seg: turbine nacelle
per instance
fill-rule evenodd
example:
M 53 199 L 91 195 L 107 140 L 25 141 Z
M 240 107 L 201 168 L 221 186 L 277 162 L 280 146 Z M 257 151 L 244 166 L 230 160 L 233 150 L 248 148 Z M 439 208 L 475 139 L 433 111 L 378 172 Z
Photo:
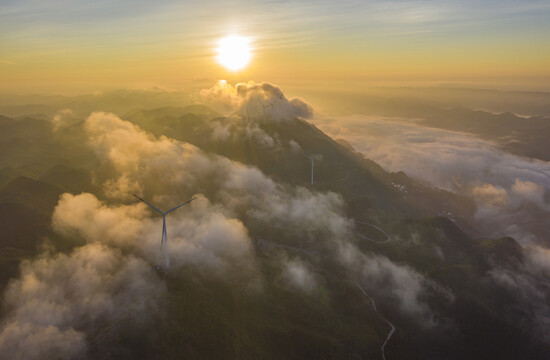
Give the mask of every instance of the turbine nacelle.
M 136 198 L 142 201 L 154 210 L 160 214 L 164 216 L 185 205 L 196 199 L 198 197 L 193 197 L 193 198 L 173 208 L 172 208 L 165 212 L 162 211 L 135 194 L 132 195 L 136 197 Z

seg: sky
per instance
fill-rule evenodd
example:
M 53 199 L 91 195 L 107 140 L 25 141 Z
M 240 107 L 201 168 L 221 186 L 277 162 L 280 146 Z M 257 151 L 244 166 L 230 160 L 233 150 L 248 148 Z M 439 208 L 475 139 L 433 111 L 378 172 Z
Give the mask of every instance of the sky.
M 0 92 L 82 92 L 118 88 L 140 88 L 155 87 L 179 89 L 222 79 L 237 81 L 269 81 L 285 86 L 359 88 L 372 84 L 462 84 L 540 90 L 550 88 L 550 1 L 473 0 L 425 1 L 309 1 L 238 1 L 110 0 L 87 1 L 83 0 L 0 0 Z M 230 34 L 238 34 L 252 38 L 253 56 L 249 66 L 238 72 L 228 71 L 215 61 L 215 49 L 219 39 Z

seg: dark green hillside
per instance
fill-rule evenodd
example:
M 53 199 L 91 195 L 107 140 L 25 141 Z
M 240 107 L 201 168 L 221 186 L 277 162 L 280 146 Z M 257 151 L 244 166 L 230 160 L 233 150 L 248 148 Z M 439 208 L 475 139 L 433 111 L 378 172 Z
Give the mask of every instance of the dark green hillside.
M 57 165 L 47 170 L 42 175 L 38 176 L 40 180 L 51 184 L 55 184 L 72 193 L 91 192 L 97 192 L 97 186 L 92 185 L 92 175 L 90 171 L 83 169 L 74 169 L 64 165 Z
M 0 188 L 0 270 L 2 268 L 0 280 L 0 292 L 4 287 L 9 279 L 17 274 L 17 268 L 21 260 L 36 254 L 44 236 L 50 232 L 51 215 L 60 195 L 63 191 L 57 186 L 23 177 L 19 177 Z
M 308 186 L 310 181 L 311 161 L 302 155 L 321 154 L 321 159 L 315 162 L 315 189 L 322 191 L 334 191 L 342 194 L 348 203 L 354 204 L 356 210 L 362 209 L 362 214 L 354 214 L 362 218 L 368 217 L 368 210 L 374 208 L 382 216 L 390 220 L 396 217 L 414 217 L 435 215 L 442 211 L 453 213 L 459 222 L 466 224 L 473 214 L 474 208 L 473 204 L 465 198 L 421 184 L 402 173 L 391 174 L 383 170 L 380 166 L 329 137 L 313 125 L 305 121 L 297 119 L 290 121 L 259 124 L 259 128 L 274 140 L 274 146 L 259 145 L 254 139 L 249 140 L 246 131 L 224 140 L 213 139 L 213 129 L 218 123 L 225 126 L 231 126 L 232 119 L 220 117 L 209 119 L 190 113 L 177 117 L 166 116 L 166 108 L 145 111 L 140 111 L 129 115 L 129 120 L 134 119 L 138 125 L 158 136 L 163 135 L 193 144 L 208 152 L 213 152 L 247 164 L 255 165 L 270 176 L 282 182 Z M 301 152 L 293 149 L 289 144 L 292 140 L 301 146 Z M 208 112 L 202 107 L 202 112 Z
M 34 180 L 27 177 L 22 176 L 15 179 L 0 189 L 0 201 L 3 203 L 18 203 L 35 208 L 41 211 L 45 214 L 50 214 L 57 203 L 59 195 L 64 191 L 57 186 L 41 181 Z

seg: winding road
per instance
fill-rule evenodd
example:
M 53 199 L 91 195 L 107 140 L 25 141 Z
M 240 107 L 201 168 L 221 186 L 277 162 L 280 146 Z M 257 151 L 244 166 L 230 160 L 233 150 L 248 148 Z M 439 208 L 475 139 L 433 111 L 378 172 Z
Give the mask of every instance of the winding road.
M 395 326 L 390 321 L 380 314 L 377 308 L 374 300 L 357 281 L 349 280 L 354 283 L 358 288 L 369 300 L 374 310 L 381 319 L 388 324 L 390 328 L 384 341 L 381 346 L 382 359 L 386 360 L 385 348 L 392 337 L 396 330 Z M 379 227 L 373 224 L 360 221 L 356 219 L 352 219 L 355 223 L 371 227 L 383 234 L 386 238 L 380 241 L 355 231 L 349 232 L 355 235 L 374 243 L 379 244 L 388 243 L 391 239 L 389 234 Z M 307 250 L 287 245 L 280 244 L 267 240 L 259 238 L 255 239 L 258 244 L 268 248 L 282 248 L 309 255 L 316 255 L 317 252 Z M 348 170 L 347 174 L 340 178 L 332 180 L 317 181 L 316 183 L 323 183 L 336 182 L 346 180 L 351 176 L 351 170 Z M 288 228 L 277 226 L 272 226 L 270 227 L 291 231 L 304 231 L 309 232 L 317 229 Z
M 369 223 L 359 221 L 355 219 L 352 219 L 354 222 L 360 224 L 369 226 L 375 229 L 383 234 L 387 238 L 384 240 L 380 241 L 372 239 L 369 237 L 365 235 L 359 234 L 358 232 L 354 232 L 354 234 L 365 239 L 370 241 L 374 243 L 381 244 L 386 243 L 390 241 L 390 236 L 383 230 L 377 226 Z
M 348 280 L 354 283 L 363 294 L 367 297 L 378 316 L 390 326 L 390 329 L 382 345 L 381 344 L 382 359 L 386 360 L 385 349 L 386 346 L 396 330 L 395 326 L 378 312 L 375 301 L 364 289 L 358 282 L 352 280 Z M 310 251 L 291 246 L 280 244 L 267 240 L 259 238 L 255 238 L 256 242 L 260 245 L 271 249 L 274 248 L 282 248 L 290 250 L 308 255 L 316 255 L 317 253 L 313 251 Z
M 381 315 L 378 311 L 375 303 L 373 299 L 366 292 L 360 284 L 355 281 L 352 281 L 370 301 L 375 311 L 381 319 L 385 321 L 390 326 L 390 330 L 387 335 L 386 338 L 381 347 L 382 356 L 383 360 L 386 360 L 385 352 L 385 348 L 387 344 L 393 335 L 396 329 L 394 325 L 388 320 Z

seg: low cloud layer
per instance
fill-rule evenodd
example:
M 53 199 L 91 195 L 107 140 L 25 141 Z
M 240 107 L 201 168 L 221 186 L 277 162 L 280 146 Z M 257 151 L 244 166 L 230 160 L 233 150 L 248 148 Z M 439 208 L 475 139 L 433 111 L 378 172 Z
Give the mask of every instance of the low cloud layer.
M 17 359 L 60 358 L 76 358 L 84 355 L 90 343 L 90 336 L 108 325 L 116 329 L 118 324 L 131 318 L 138 314 L 145 318 L 153 316 L 158 309 L 158 302 L 165 290 L 163 286 L 149 264 L 138 258 L 99 244 L 91 244 L 78 248 L 69 254 L 44 254 L 35 260 L 22 262 L 21 277 L 11 283 L 6 291 L 4 304 L 9 312 L 0 329 L 0 354 L 6 358 Z
M 167 222 L 169 241 L 167 247 L 173 268 L 179 268 L 183 266 L 192 266 L 198 271 L 223 276 L 238 269 L 253 272 L 252 264 L 251 243 L 246 229 L 238 219 L 227 218 L 204 198 L 199 198 L 189 205 L 189 208 L 183 208 L 167 216 Z M 161 216 L 151 217 L 151 210 L 142 202 L 131 205 L 108 205 L 97 199 L 94 195 L 85 193 L 78 195 L 64 194 L 55 210 L 52 223 L 54 230 L 67 236 L 83 237 L 87 242 L 94 243 L 99 242 L 135 252 L 153 264 L 163 264 L 162 254 L 159 250 L 162 221 Z
M 256 147 L 274 149 L 281 146 L 277 136 L 273 137 L 268 134 L 260 127 L 258 122 L 250 121 L 246 118 L 235 116 L 232 116 L 221 119 L 211 120 L 208 124 L 212 131 L 210 139 L 216 142 L 220 141 L 225 142 L 237 142 L 246 141 L 247 138 Z
M 302 187 L 287 187 L 273 181 L 256 168 L 238 163 L 221 156 L 208 154 L 192 145 L 164 137 L 156 138 L 130 123 L 112 114 L 94 113 L 86 121 L 86 128 L 91 146 L 108 170 L 104 186 L 105 195 L 115 200 L 129 201 L 133 199 L 132 192 L 143 193 L 159 207 L 167 209 L 197 193 L 202 193 L 222 213 L 229 217 L 237 217 L 243 220 L 263 221 L 272 225 L 280 224 L 306 228 L 314 228 L 326 232 L 337 238 L 348 233 L 352 223 L 343 216 L 343 199 L 335 193 L 316 193 Z
M 94 113 L 85 121 L 90 140 L 90 144 L 107 166 L 111 168 L 111 176 L 104 187 L 121 200 L 132 198 L 128 186 L 117 187 L 112 184 L 126 184 L 128 179 L 135 181 L 135 189 L 144 189 L 149 198 L 163 208 L 175 205 L 173 197 L 178 194 L 189 194 L 180 197 L 184 199 L 197 192 L 205 194 L 180 213 L 171 214 L 173 220 L 168 220 L 170 253 L 174 264 L 187 258 L 204 263 L 217 264 L 226 260 L 229 253 L 241 257 L 240 263 L 247 258 L 249 241 L 243 223 L 253 223 L 260 226 L 276 226 L 316 233 L 316 243 L 323 242 L 330 248 L 336 249 L 346 245 L 354 223 L 344 216 L 344 204 L 340 195 L 331 192 L 317 193 L 303 187 L 290 187 L 279 184 L 267 177 L 258 169 L 240 164 L 220 156 L 206 154 L 194 146 L 163 137 L 157 139 L 131 124 L 111 114 Z M 421 319 L 426 325 L 433 322 L 427 303 L 420 299 L 426 290 L 426 280 L 413 270 L 393 264 L 389 259 L 381 260 L 374 258 L 361 261 L 343 261 L 344 265 L 355 271 L 358 267 L 364 270 L 365 279 L 370 282 L 383 281 L 387 278 L 396 290 L 386 289 L 404 312 Z M 305 264 L 289 260 L 282 265 L 282 275 L 290 285 L 306 292 L 312 291 L 315 279 L 310 270 Z M 145 244 L 152 238 L 150 251 L 154 253 L 154 247 L 158 245 L 160 219 L 150 225 L 138 209 L 120 206 L 120 213 L 135 220 L 116 221 L 140 230 L 140 225 L 131 225 L 140 222 L 142 230 L 147 236 L 139 241 Z M 102 218 L 101 211 L 111 211 L 93 199 L 88 199 L 91 210 L 86 213 Z M 90 218 L 80 220 L 74 228 L 99 221 Z M 70 213 L 79 213 L 68 206 L 66 210 L 67 215 L 59 218 L 68 218 Z M 109 224 L 110 231 L 116 231 L 116 226 Z M 63 199 L 77 202 L 78 197 Z M 198 235 L 194 241 L 193 235 L 196 231 Z M 59 210 L 66 204 L 62 201 Z M 192 225 L 202 230 L 193 230 Z M 207 233 L 212 233 L 210 242 Z M 367 269 L 368 263 L 375 264 Z M 97 226 L 89 231 L 97 231 Z M 379 268 L 387 269 L 380 273 Z
M 423 328 L 430 328 L 438 325 L 438 314 L 432 311 L 428 303 L 428 296 L 433 295 L 445 298 L 449 301 L 453 301 L 454 297 L 450 291 L 442 288 L 413 269 L 405 265 L 400 265 L 393 262 L 386 257 L 373 254 L 364 254 L 351 244 L 342 244 L 338 252 L 341 262 L 354 272 L 362 279 L 362 283 L 376 295 L 395 304 L 401 313 L 413 319 Z
M 66 108 L 58 111 L 52 119 L 52 128 L 54 132 L 64 129 L 73 125 L 81 121 L 71 109 Z
M 550 256 L 547 248 L 550 243 L 550 231 L 547 225 L 547 220 L 550 213 L 550 163 L 524 158 L 507 153 L 491 143 L 469 134 L 424 127 L 410 120 L 402 119 L 358 116 L 335 119 L 315 119 L 316 124 L 331 136 L 347 140 L 354 148 L 390 171 L 405 171 L 408 175 L 437 186 L 472 198 L 477 203 L 476 225 L 488 237 L 512 236 L 523 244 L 524 261 L 516 263 L 494 262 L 486 275 L 486 280 L 500 288 L 510 303 L 505 306 L 506 315 L 526 331 L 545 341 L 549 341 L 550 311 L 548 304 L 550 293 L 546 285 L 550 270 Z M 441 292 L 442 296 L 452 296 L 410 269 L 388 262 L 386 258 L 366 256 L 361 262 L 364 275 L 369 284 L 377 284 L 382 288 L 389 285 L 389 293 L 398 295 L 401 311 L 433 323 L 437 318 L 423 301 L 425 295 L 431 291 Z
M 501 264 L 497 264 L 489 271 L 488 276 L 496 285 L 506 290 L 513 301 L 507 308 L 510 313 L 514 315 L 514 318 L 519 319 L 519 326 L 546 342 L 550 342 L 550 334 L 548 330 L 550 326 L 550 290 L 547 285 L 547 280 L 550 275 L 550 250 L 538 247 L 532 247 L 525 250 L 525 256 L 524 261 L 513 266 L 506 266 Z
M 318 279 L 308 264 L 298 258 L 291 259 L 284 257 L 281 262 L 282 271 L 281 276 L 283 281 L 289 288 L 301 291 L 307 294 L 313 294 L 318 287 Z
M 332 137 L 345 139 L 356 149 L 392 172 L 403 171 L 413 177 L 426 181 L 438 187 L 471 197 L 478 205 L 477 218 L 478 224 L 484 231 L 487 236 L 512 236 L 524 243 L 548 243 L 548 231 L 541 220 L 550 214 L 550 164 L 542 161 L 523 158 L 504 152 L 491 143 L 469 134 L 424 127 L 411 121 L 376 117 L 356 116 L 334 119 L 316 119 L 315 123 Z

